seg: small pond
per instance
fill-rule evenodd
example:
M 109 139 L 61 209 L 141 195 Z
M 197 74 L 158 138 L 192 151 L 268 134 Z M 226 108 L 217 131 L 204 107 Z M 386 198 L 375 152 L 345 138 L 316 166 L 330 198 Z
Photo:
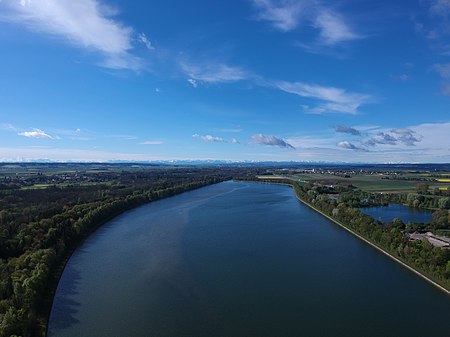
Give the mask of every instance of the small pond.
M 391 204 L 387 206 L 370 207 L 366 208 L 359 208 L 360 211 L 371 216 L 376 220 L 383 222 L 390 222 L 395 218 L 399 218 L 405 223 L 411 222 L 416 223 L 426 223 L 431 221 L 432 215 L 432 211 L 424 209 L 410 207 L 398 204 Z

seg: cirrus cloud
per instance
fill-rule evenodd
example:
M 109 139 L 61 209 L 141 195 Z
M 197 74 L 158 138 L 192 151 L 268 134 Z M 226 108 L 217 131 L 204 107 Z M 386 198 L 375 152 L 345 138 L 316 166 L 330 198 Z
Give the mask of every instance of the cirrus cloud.
M 68 42 L 78 47 L 85 48 L 98 52 L 103 55 L 104 59 L 102 66 L 115 69 L 127 69 L 138 70 L 141 66 L 141 59 L 131 54 L 133 35 L 133 29 L 122 24 L 112 18 L 118 12 L 114 8 L 107 6 L 96 0 L 23 0 L 19 1 L 13 0 L 2 0 L 0 6 L 4 11 L 0 16 L 0 20 L 12 22 L 22 25 L 32 31 L 49 34 L 55 36 L 61 37 Z M 137 38 L 145 44 L 151 42 L 142 34 Z
M 319 29 L 322 43 L 328 45 L 333 45 L 344 41 L 357 39 L 361 38 L 361 36 L 352 31 L 339 14 L 330 10 L 323 9 L 319 11 L 315 20 L 315 27 Z
M 263 21 L 268 21 L 276 28 L 282 31 L 290 31 L 296 28 L 300 23 L 302 14 L 307 6 L 307 2 L 303 1 L 294 1 L 290 0 L 281 2 L 277 2 L 272 0 L 252 0 L 253 3 L 257 11 L 256 16 L 257 19 Z
M 148 38 L 145 33 L 142 33 L 138 34 L 138 41 L 139 41 L 149 50 L 154 50 L 155 48 L 151 42 Z
M 334 113 L 357 114 L 361 105 L 373 102 L 375 100 L 371 95 L 351 92 L 340 88 L 316 85 L 300 82 L 277 81 L 275 84 L 280 90 L 306 98 L 316 99 L 320 101 L 315 107 L 303 106 L 306 112 L 318 114 L 327 113 Z
M 230 66 L 226 64 L 222 63 L 209 62 L 202 64 L 196 64 L 184 62 L 181 62 L 180 65 L 183 72 L 189 77 L 187 81 L 194 87 L 197 87 L 199 83 L 211 83 L 211 84 L 236 82 L 242 80 L 247 79 L 249 75 L 244 69 L 238 67 Z
M 316 43 L 323 45 L 332 46 L 342 42 L 358 39 L 363 36 L 354 32 L 350 27 L 346 19 L 339 13 L 328 6 L 323 1 L 299 0 L 284 0 L 280 1 L 274 0 L 253 0 L 252 2 L 256 12 L 256 19 L 262 21 L 268 21 L 278 30 L 285 32 L 292 31 L 302 26 L 310 26 L 318 30 L 319 37 Z

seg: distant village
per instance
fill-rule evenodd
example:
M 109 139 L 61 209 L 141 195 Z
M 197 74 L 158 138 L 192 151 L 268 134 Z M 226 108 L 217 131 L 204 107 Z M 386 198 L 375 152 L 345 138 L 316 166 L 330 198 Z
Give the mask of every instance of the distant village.
M 5 175 L 0 178 L 0 187 L 28 187 L 36 185 L 50 185 L 69 184 L 92 183 L 106 182 L 119 177 L 121 174 L 114 172 L 100 172 L 96 173 L 79 171 L 81 172 L 73 172 L 50 174 L 46 174 L 39 172 L 32 174 L 27 174 Z

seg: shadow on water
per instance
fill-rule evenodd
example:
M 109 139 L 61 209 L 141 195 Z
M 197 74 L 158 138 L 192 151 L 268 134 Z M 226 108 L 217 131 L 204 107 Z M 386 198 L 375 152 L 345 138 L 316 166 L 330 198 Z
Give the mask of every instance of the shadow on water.
M 80 323 L 79 319 L 76 318 L 82 304 L 76 300 L 79 294 L 79 286 L 82 280 L 81 273 L 76 267 L 76 263 L 73 263 L 73 260 L 77 260 L 83 255 L 88 253 L 89 247 L 93 246 L 105 235 L 106 229 L 111 226 L 106 225 L 98 230 L 83 243 L 71 257 L 65 267 L 57 288 L 53 301 L 51 312 L 49 320 L 47 337 L 58 336 L 59 332 L 69 328 Z
M 57 292 L 57 296 L 55 296 L 51 314 L 49 327 L 48 336 L 57 336 L 58 331 L 66 329 L 72 326 L 72 325 L 80 323 L 76 316 L 77 313 L 81 304 L 74 299 L 78 293 L 78 286 L 81 280 L 80 272 L 75 268 L 68 264 L 64 271 L 63 277 L 60 281 Z

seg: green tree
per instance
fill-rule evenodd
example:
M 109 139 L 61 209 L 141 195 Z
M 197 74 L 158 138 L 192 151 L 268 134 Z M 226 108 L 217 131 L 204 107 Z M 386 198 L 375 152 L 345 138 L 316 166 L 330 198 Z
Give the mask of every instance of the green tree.
M 426 194 L 428 193 L 429 185 L 426 183 L 419 183 L 417 184 L 416 185 L 416 189 L 417 193 L 422 194 Z
M 443 198 L 439 198 L 438 205 L 439 208 L 444 209 L 449 209 L 450 207 L 450 197 L 441 197 Z

